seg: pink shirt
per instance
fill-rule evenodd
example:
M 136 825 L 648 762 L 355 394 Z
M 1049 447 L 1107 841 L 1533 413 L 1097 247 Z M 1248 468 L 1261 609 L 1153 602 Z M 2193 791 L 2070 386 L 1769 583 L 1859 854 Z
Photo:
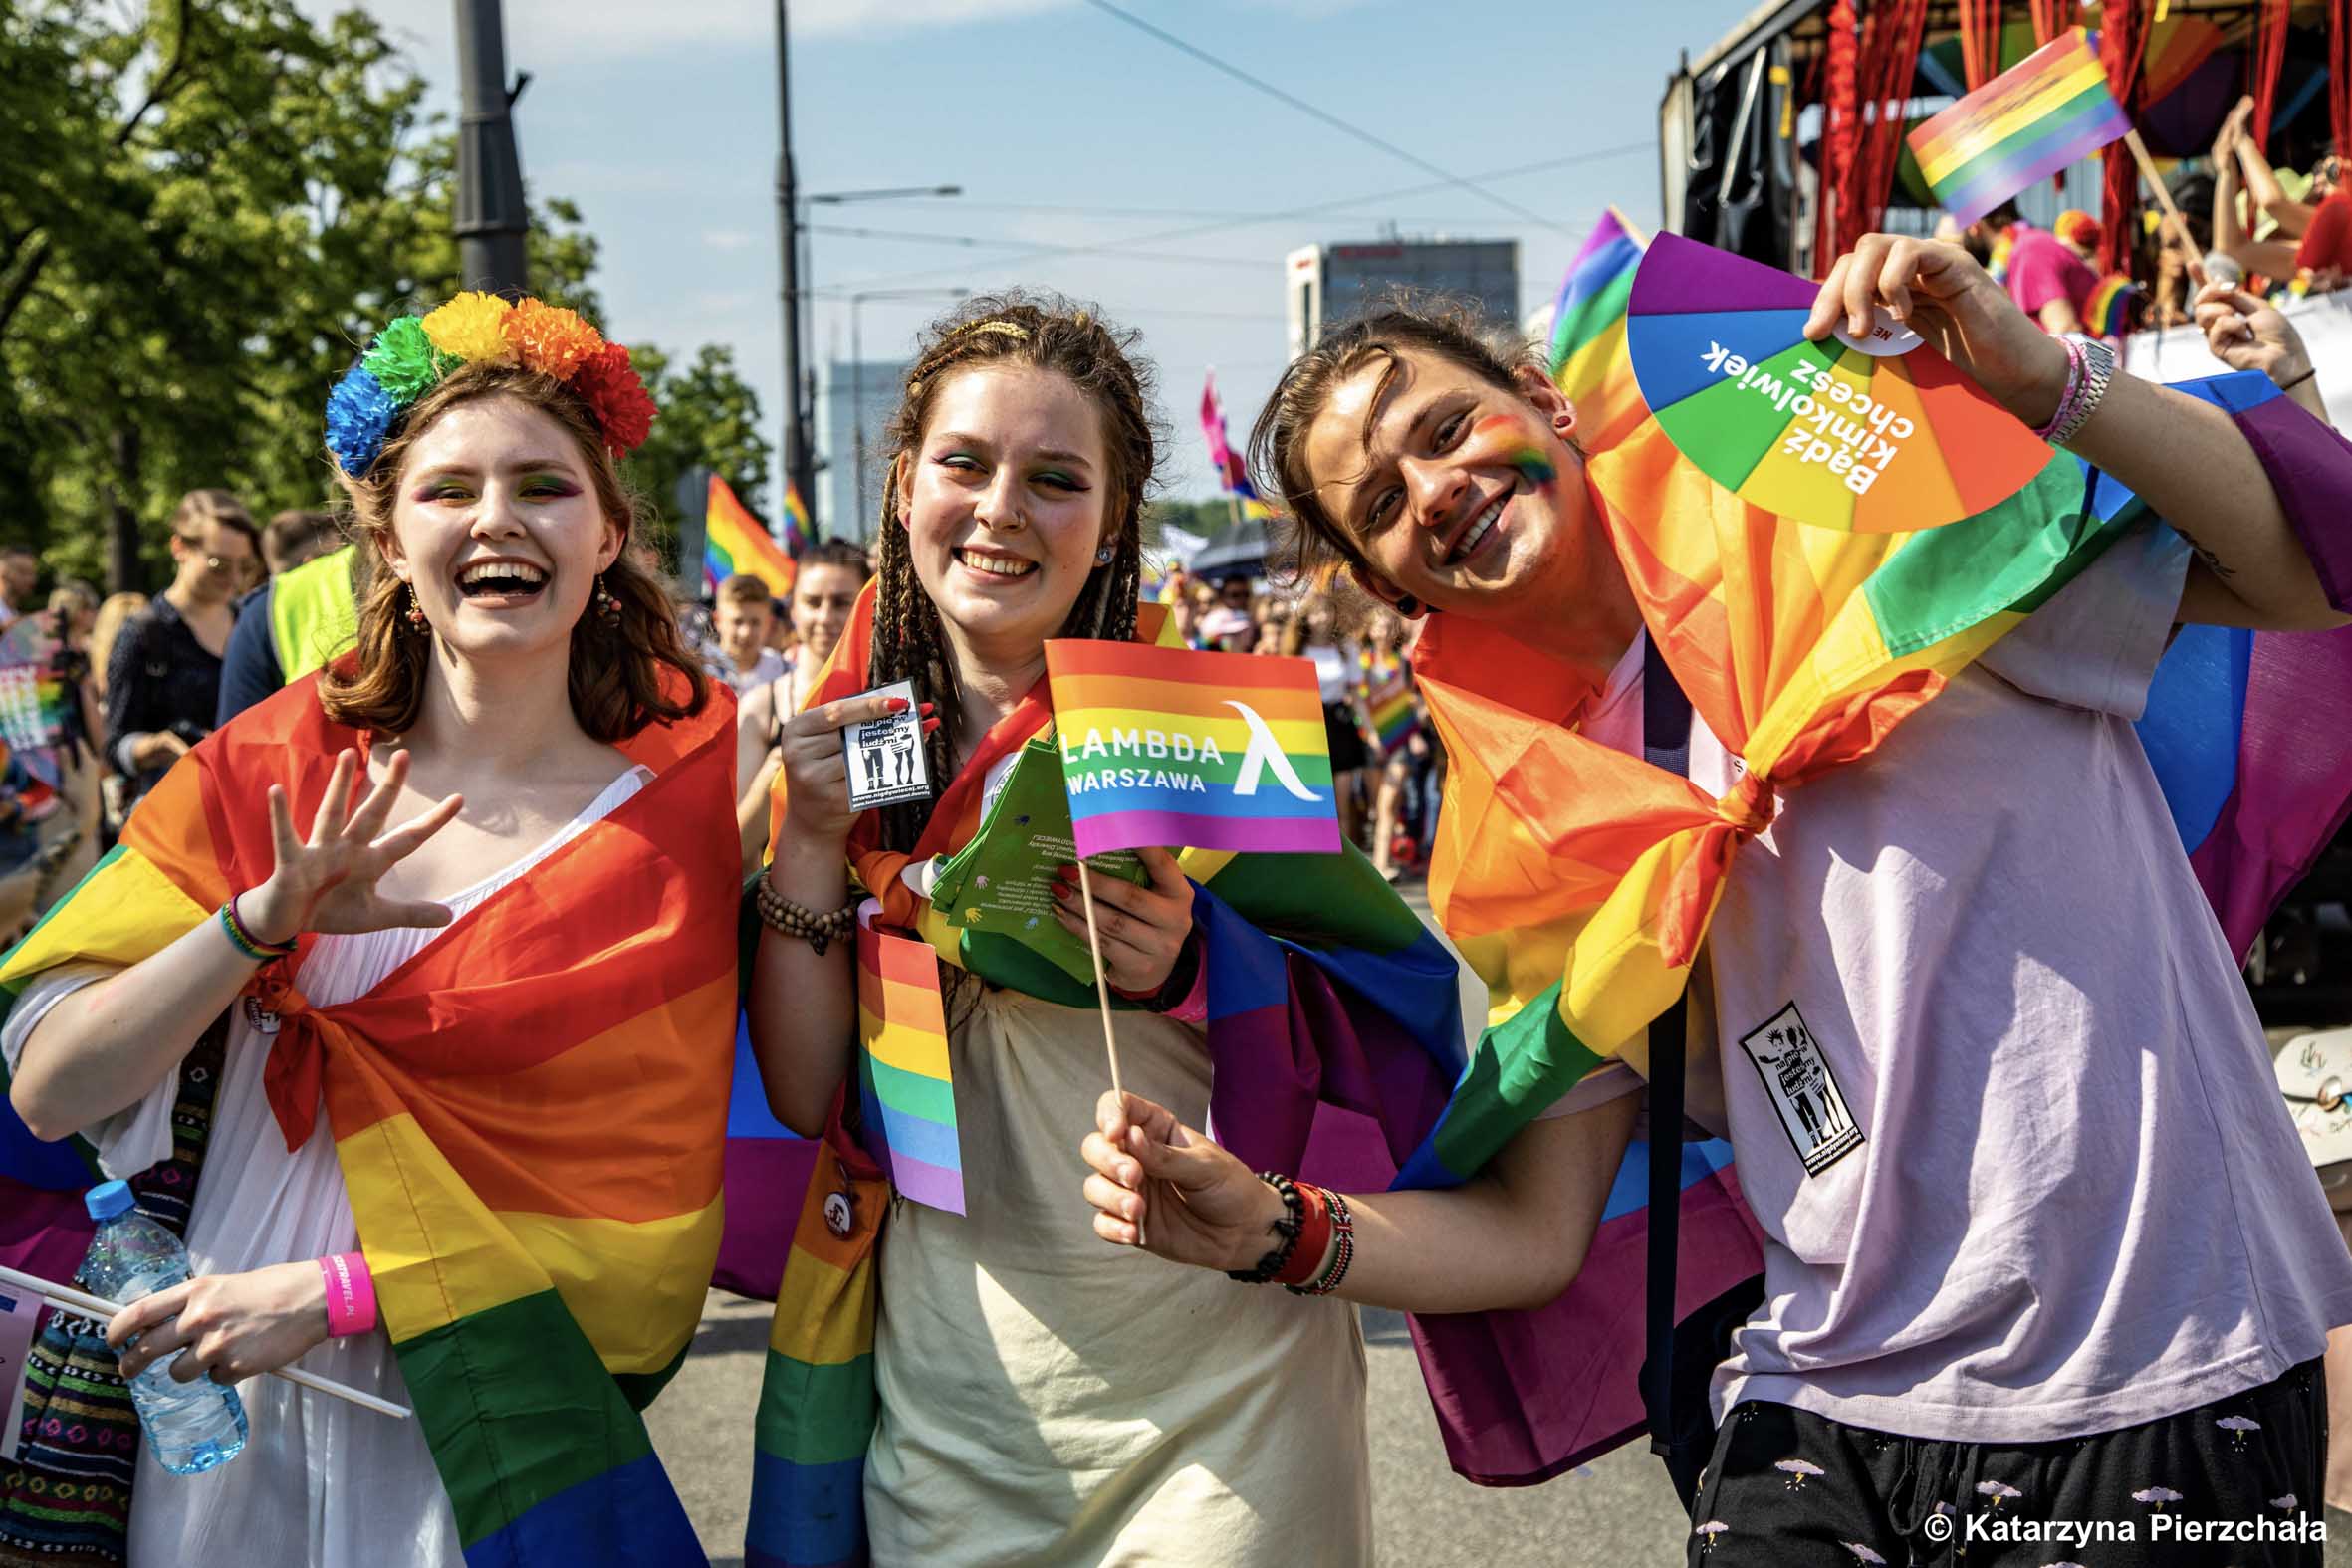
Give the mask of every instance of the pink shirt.
M 2088 302 L 2098 283 L 2098 274 L 2054 236 L 2019 222 L 2012 230 L 2012 246 L 2006 274 L 2006 285 L 2016 305 L 2038 321 L 2041 308 L 2051 300 L 2066 299 L 2080 319 L 2087 320 Z

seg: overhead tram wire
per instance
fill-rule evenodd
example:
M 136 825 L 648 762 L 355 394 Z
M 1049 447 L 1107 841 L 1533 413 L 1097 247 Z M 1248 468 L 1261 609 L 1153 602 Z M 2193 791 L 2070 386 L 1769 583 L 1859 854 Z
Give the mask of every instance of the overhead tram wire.
M 1090 6 L 1145 33 L 1205 65 L 1275 99 L 1339 131 L 1441 178 L 1449 185 L 1478 196 L 1529 222 L 1565 234 L 1569 232 L 1554 221 L 1448 170 L 1372 132 L 1339 117 L 1168 32 L 1106 0 L 1086 0 Z
M 811 224 L 804 227 L 817 234 L 903 242 L 1006 249 L 1024 253 L 1051 251 L 1058 248 L 1042 242 L 916 231 Z M 1263 273 L 1267 264 L 1259 259 L 1206 256 L 1126 249 L 1114 253 L 1123 259 L 1191 265 L 1235 267 Z
M 1046 249 L 1024 259 L 1044 260 L 1086 255 L 1118 255 L 1122 247 L 1144 245 L 1326 214 L 1456 187 L 1454 179 L 1328 200 L 1300 207 L 1241 216 L 1115 240 Z M 1644 139 L 1481 173 L 1473 178 L 1492 181 L 1550 171 L 1655 149 L 1655 138 Z M 946 275 L 963 276 L 966 268 L 944 267 L 893 273 L 856 275 L 843 283 L 874 285 L 921 281 Z

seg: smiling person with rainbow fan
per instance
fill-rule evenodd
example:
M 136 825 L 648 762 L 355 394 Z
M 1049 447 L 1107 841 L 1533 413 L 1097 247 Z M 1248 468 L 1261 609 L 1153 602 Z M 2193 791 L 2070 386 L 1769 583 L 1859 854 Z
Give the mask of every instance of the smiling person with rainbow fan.
M 1952 1524 L 2001 1499 L 2008 1519 L 2136 1518 L 2152 1485 L 2199 1495 L 2204 1516 L 2242 1520 L 2319 1495 L 2320 1354 L 2328 1327 L 2352 1319 L 2352 1270 L 2275 1091 L 2261 1030 L 2133 724 L 2177 622 L 2301 629 L 2336 673 L 2305 695 L 2317 713 L 2339 706 L 2352 660 L 2352 448 L 2252 373 L 2171 390 L 2116 374 L 2097 345 L 2048 337 L 1957 247 L 1872 235 L 1833 268 L 1803 329 L 1816 341 L 1887 307 L 2009 412 L 2064 448 L 2013 499 L 1944 527 L 1876 535 L 1812 528 L 1742 503 L 1680 454 L 1653 418 L 1588 456 L 1572 438 L 1585 418 L 1539 371 L 1447 319 L 1396 311 L 1337 329 L 1290 368 L 1256 430 L 1261 467 L 1298 519 L 1310 562 L 1337 558 L 1381 598 L 1428 619 L 1415 670 L 1453 766 L 1432 876 L 1432 907 L 1492 988 L 1492 1023 L 1431 1139 L 1389 1193 L 1347 1195 L 1353 1232 L 1323 1227 L 1313 1243 L 1351 1258 L 1342 1295 L 1420 1313 L 1546 1302 L 1477 1360 L 1439 1354 L 1426 1362 L 1457 1467 L 1492 1479 L 1543 1479 L 1589 1451 L 1592 1363 L 1636 1361 L 1641 1264 L 1606 1246 L 1652 1023 L 1689 986 L 1694 1108 L 1735 1150 L 1738 1186 L 1763 1233 L 1764 1289 L 1715 1375 L 1690 1559 L 1713 1567 L 1797 1561 L 1799 1541 L 1871 1561 L 1941 1560 Z M 1283 1196 L 1163 1106 L 1106 1096 L 1085 1151 L 1103 1238 L 1230 1270 L 1263 1248 Z M 2317 822 L 2342 820 L 2344 729 L 2317 721 L 2287 766 L 2337 793 Z M 1678 693 L 1687 694 L 1687 779 L 1650 762 Z M 2317 1546 L 2262 1547 L 2251 1560 L 2316 1564 Z M 2205 1548 L 2159 1544 L 2133 1561 L 2205 1561 Z
M 1363 1359 L 1353 1314 L 1336 1303 L 1241 1292 L 1102 1249 L 1086 1230 L 1074 1142 L 1108 1076 L 1094 988 L 1014 935 L 949 926 L 927 896 L 934 859 L 972 843 L 995 791 L 1026 757 L 1058 774 L 1047 639 L 1154 640 L 1165 613 L 1138 603 L 1141 502 L 1155 463 L 1145 376 L 1127 337 L 1083 310 L 1017 297 L 975 300 L 928 331 L 894 421 L 877 569 L 809 704 L 785 729 L 775 853 L 765 877 L 751 1023 L 771 1107 L 795 1131 L 828 1136 L 779 1296 L 758 1431 L 748 1561 L 766 1567 L 865 1560 L 888 1565 L 988 1561 L 1264 1565 L 1370 1560 Z M 1426 1130 L 1462 1063 L 1455 962 L 1357 855 L 1145 850 L 1146 884 L 1092 876 L 1124 1075 L 1271 1162 L 1297 1168 L 1324 1112 L 1356 1130 L 1355 1169 L 1382 1181 Z M 852 811 L 839 730 L 908 700 L 860 694 L 906 679 L 924 710 L 935 798 Z M 918 1166 L 891 1148 L 905 1201 L 896 1203 L 843 1137 L 842 1099 L 856 1107 L 862 1014 L 896 1013 L 904 1055 L 873 1049 L 883 1122 L 933 1139 Z M 884 922 L 924 938 L 882 950 L 841 932 L 869 892 Z M 1053 918 L 1083 933 L 1066 866 Z
M 43 1423 L 20 1479 L 51 1498 L 78 1489 L 79 1512 L 0 1503 L 0 1529 L 21 1549 L 118 1561 L 123 1511 L 131 1563 L 620 1565 L 704 1560 L 637 1414 L 685 1353 L 719 1244 L 721 1157 L 736 992 L 731 708 L 710 695 L 644 556 L 615 460 L 643 440 L 653 411 L 622 348 L 569 310 L 470 293 L 384 328 L 329 399 L 326 435 L 364 562 L 356 649 L 246 711 L 176 764 L 130 818 L 120 845 L 0 966 L 8 996 L 7 1257 L 59 1279 L 88 1239 L 73 1188 L 156 1168 L 141 1203 L 184 1229 L 198 1278 L 133 1303 L 98 1338 L 53 1324 L 55 1360 L 105 1390 L 111 1343 L 125 1374 L 167 1357 L 175 1377 L 241 1381 L 253 1438 L 235 1463 L 190 1481 L 118 1445 L 118 1423 Z M 413 1405 L 414 1421 L 394 1421 L 258 1374 L 289 1364 Z M 86 1426 L 103 1447 L 71 1452 Z

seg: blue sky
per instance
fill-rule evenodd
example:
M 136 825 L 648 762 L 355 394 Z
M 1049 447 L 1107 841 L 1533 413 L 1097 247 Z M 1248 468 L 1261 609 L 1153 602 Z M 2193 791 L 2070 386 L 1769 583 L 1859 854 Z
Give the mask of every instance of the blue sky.
M 1171 435 L 1163 489 L 1176 498 L 1215 493 L 1194 415 L 1204 370 L 1214 364 L 1237 440 L 1283 364 L 1281 258 L 1298 245 L 1376 237 L 1391 220 L 1406 232 L 1521 239 L 1523 311 L 1546 300 L 1595 212 L 1612 200 L 1646 228 L 1657 223 L 1656 107 L 1679 50 L 1700 53 L 1740 20 L 1748 0 L 1648 0 L 1634 7 L 1491 0 L 1477 6 L 1364 0 L 1120 0 L 1126 9 L 1454 174 L 1475 178 L 1559 158 L 1576 163 L 1478 183 L 1550 221 L 1541 226 L 1315 121 L 1077 0 L 798 0 L 792 5 L 795 144 L 804 192 L 960 183 L 964 197 L 820 209 L 821 224 L 989 240 L 991 245 L 819 233 L 813 241 L 816 289 L 1044 286 L 1092 300 L 1145 335 Z M 535 192 L 572 197 L 604 247 L 600 286 L 612 336 L 683 351 L 708 340 L 730 344 L 772 423 L 782 405 L 776 256 L 773 8 L 763 0 L 506 0 L 508 60 L 535 78 L 516 111 L 526 178 Z M 455 63 L 450 0 L 370 0 L 453 115 Z M 858 314 L 867 358 L 893 357 L 945 299 L 867 300 Z M 828 298 L 816 311 L 814 353 L 847 355 L 848 306 Z M 1296 215 L 1185 235 L 1167 233 L 1270 212 Z M 1105 246 L 1091 255 L 1023 255 L 1022 246 Z

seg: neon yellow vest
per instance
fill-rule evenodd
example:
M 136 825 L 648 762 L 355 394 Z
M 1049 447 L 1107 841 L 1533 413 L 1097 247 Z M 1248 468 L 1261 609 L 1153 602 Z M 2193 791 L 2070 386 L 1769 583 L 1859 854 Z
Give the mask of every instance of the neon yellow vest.
M 352 573 L 356 546 L 348 546 L 277 575 L 270 594 L 271 638 L 284 682 L 289 684 L 322 666 L 356 642 L 356 619 Z

